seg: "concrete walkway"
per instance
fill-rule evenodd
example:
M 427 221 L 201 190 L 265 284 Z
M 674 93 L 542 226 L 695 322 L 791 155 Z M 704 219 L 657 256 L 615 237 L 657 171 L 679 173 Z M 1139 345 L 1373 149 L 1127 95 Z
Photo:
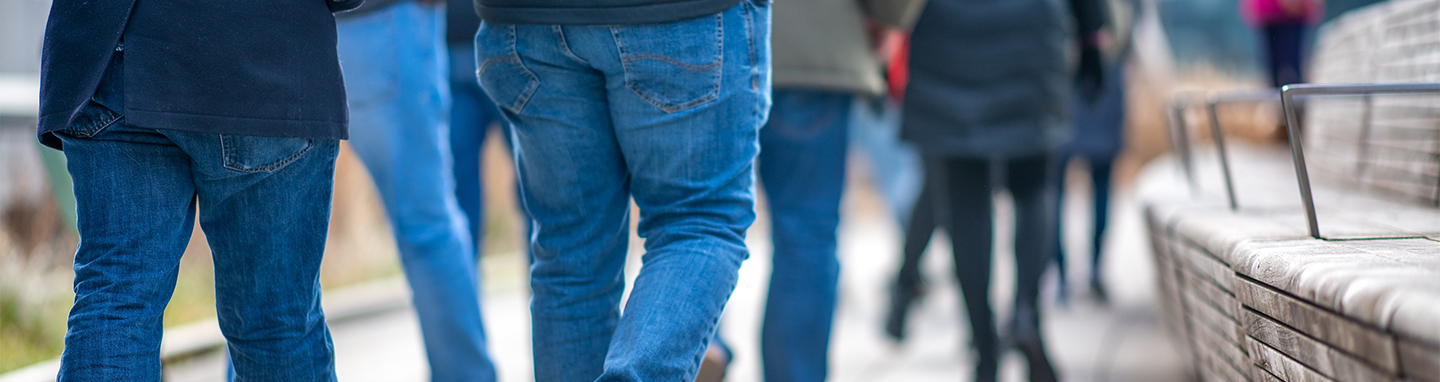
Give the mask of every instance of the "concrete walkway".
M 939 235 L 927 256 L 925 273 L 932 289 L 912 316 L 909 341 L 900 346 L 886 340 L 881 329 L 886 302 L 886 289 L 898 261 L 899 231 L 883 219 L 848 217 L 841 229 L 842 281 L 831 352 L 831 381 L 881 382 L 963 381 L 971 379 L 973 357 L 964 346 L 968 331 L 952 275 L 947 243 Z M 1153 268 L 1138 211 L 1127 195 L 1116 195 L 1106 267 L 1110 278 L 1112 306 L 1095 305 L 1085 293 L 1083 261 L 1072 261 L 1078 268 L 1071 271 L 1076 298 L 1068 308 L 1048 302 L 1044 327 L 1052 356 L 1065 381 L 1184 381 L 1186 376 L 1174 342 L 1159 324 Z M 407 308 L 344 321 L 332 326 L 340 381 L 422 381 L 427 374 L 414 311 Z M 524 273 L 522 260 L 517 257 L 488 259 L 485 310 L 491 350 L 504 382 L 532 381 L 529 340 L 528 299 L 523 278 L 502 276 Z M 727 309 L 721 333 L 737 352 L 727 381 L 742 382 L 761 381 L 757 340 L 769 270 L 768 222 L 760 221 L 751 235 L 752 258 L 744 264 L 739 285 Z M 1002 322 L 1007 317 L 1014 276 L 1009 241 L 1010 229 L 997 229 L 997 256 L 993 293 Z M 173 365 L 167 371 L 168 381 L 217 381 L 223 379 L 222 356 L 211 354 Z M 1070 207 L 1066 219 L 1076 223 L 1065 240 L 1084 254 L 1089 213 Z M 1002 362 L 1002 381 L 1024 381 L 1024 363 L 1017 352 L 1010 352 Z M 1001 228 L 1013 225 L 1007 199 L 1001 197 L 996 216 Z M 1071 192 L 1072 207 L 1089 196 Z M 1046 276 L 1050 285 L 1044 295 L 1053 296 L 1053 276 Z

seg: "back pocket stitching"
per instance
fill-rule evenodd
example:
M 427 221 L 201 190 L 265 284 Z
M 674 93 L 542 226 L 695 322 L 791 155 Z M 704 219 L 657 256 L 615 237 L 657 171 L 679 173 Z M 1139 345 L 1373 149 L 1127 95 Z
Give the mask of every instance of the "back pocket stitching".
M 713 76 L 711 90 L 702 97 L 676 105 L 670 105 L 642 92 L 633 80 L 631 63 L 642 60 L 651 59 L 673 64 L 687 70 L 698 72 L 713 70 L 723 67 L 724 55 L 724 34 L 723 13 L 714 15 L 716 22 L 716 35 L 717 49 L 715 62 L 705 65 L 696 65 L 687 63 L 665 55 L 651 53 L 632 55 L 628 55 L 618 28 L 612 26 L 611 31 L 619 52 L 625 76 L 626 87 L 643 100 L 667 113 L 673 113 L 685 110 L 718 99 L 721 86 L 722 70 L 716 70 Z
M 313 147 L 313 139 L 305 139 L 305 144 L 304 148 L 293 154 L 274 163 L 265 166 L 253 167 L 248 168 L 239 163 L 232 148 L 234 146 L 229 135 L 220 135 L 223 164 L 225 168 L 237 171 L 250 173 L 265 172 L 272 172 L 287 165 L 306 153 Z
M 519 114 L 527 103 L 529 98 L 538 90 L 539 82 L 538 77 L 525 66 L 519 55 L 516 47 L 517 43 L 517 37 L 514 25 L 508 25 L 509 40 L 507 44 L 509 51 L 507 55 L 488 58 L 481 63 L 476 73 L 477 77 L 483 82 L 484 74 L 487 69 L 491 66 L 498 63 L 514 63 L 529 80 L 529 84 L 526 88 L 511 105 L 500 105 L 514 113 Z

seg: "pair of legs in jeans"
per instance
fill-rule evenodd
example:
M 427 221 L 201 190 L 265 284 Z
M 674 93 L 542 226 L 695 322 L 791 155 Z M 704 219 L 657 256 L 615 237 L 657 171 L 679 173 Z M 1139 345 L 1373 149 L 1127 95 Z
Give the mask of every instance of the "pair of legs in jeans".
M 760 135 L 761 151 L 757 167 L 771 213 L 773 250 L 771 275 L 761 334 L 761 355 L 765 380 L 769 382 L 820 382 L 826 380 L 828 351 L 840 269 L 837 253 L 837 232 L 845 176 L 852 94 L 827 91 L 794 89 L 775 89 L 772 112 Z
M 81 242 L 74 259 L 76 301 L 70 313 L 59 381 L 153 381 L 161 379 L 160 351 L 164 310 L 175 287 L 180 262 L 198 215 L 213 256 L 218 319 L 239 380 L 335 381 L 332 347 L 320 304 L 319 267 L 327 236 L 337 139 L 272 138 L 141 128 L 127 125 L 122 114 L 121 53 L 117 52 L 96 95 L 77 124 L 57 134 L 62 140 L 76 198 Z
M 693 379 L 721 311 L 736 283 L 739 265 L 749 255 L 744 243 L 745 232 L 754 219 L 754 160 L 758 152 L 758 134 L 769 108 L 769 3 L 746 0 L 719 14 L 667 23 L 605 26 L 482 24 L 477 39 L 480 82 L 512 125 L 523 204 L 535 223 L 531 245 L 533 298 L 531 302 L 535 376 L 539 382 L 640 381 L 684 381 Z M 621 314 L 630 199 L 640 208 L 639 235 L 645 239 L 644 263 Z
M 919 255 L 930 232 L 916 236 L 914 228 L 926 226 L 921 215 L 931 211 L 936 222 L 950 234 L 955 265 L 955 273 L 960 285 L 971 327 L 971 340 L 979 355 L 976 380 L 995 381 L 1001 350 L 999 336 L 989 298 L 993 231 L 993 169 L 1004 171 L 1005 186 L 1013 196 L 1016 220 L 1014 250 L 1017 276 L 1015 306 L 1009 333 L 1016 345 L 1028 358 L 1031 381 L 1055 380 L 1055 374 L 1045 353 L 1040 326 L 1039 298 L 1040 280 L 1052 252 L 1051 245 L 1055 196 L 1048 172 L 1052 167 L 1048 153 L 995 161 L 986 159 L 955 157 L 929 157 L 925 158 L 926 188 L 912 215 L 911 232 L 907 232 L 906 257 L 896 284 L 896 292 L 919 290 Z M 903 312 L 908 306 L 892 306 L 891 326 L 895 326 L 893 309 L 901 310 L 899 326 L 903 328 Z M 910 259 L 911 245 L 918 245 L 914 262 Z M 919 206 L 929 202 L 934 211 Z
M 451 105 L 448 58 L 444 40 L 444 6 L 403 2 L 354 17 L 340 19 L 338 49 L 345 78 L 351 113 L 351 145 L 374 179 L 394 233 L 403 267 L 411 288 L 433 381 L 495 381 L 495 371 L 487 353 L 481 313 L 476 251 L 465 218 L 455 198 L 448 118 Z

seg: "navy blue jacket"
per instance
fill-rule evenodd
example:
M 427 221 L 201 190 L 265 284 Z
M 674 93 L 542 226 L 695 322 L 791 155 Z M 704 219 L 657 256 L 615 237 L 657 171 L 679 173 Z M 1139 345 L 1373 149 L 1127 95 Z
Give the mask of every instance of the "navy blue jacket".
M 355 8 L 364 0 L 55 0 L 51 7 L 42 50 L 39 134 L 42 144 L 60 149 L 60 141 L 49 133 L 68 127 L 93 95 L 113 54 L 123 49 L 124 116 L 127 124 L 135 127 L 259 136 L 346 139 L 348 114 L 336 46 L 336 29 L 332 13 Z

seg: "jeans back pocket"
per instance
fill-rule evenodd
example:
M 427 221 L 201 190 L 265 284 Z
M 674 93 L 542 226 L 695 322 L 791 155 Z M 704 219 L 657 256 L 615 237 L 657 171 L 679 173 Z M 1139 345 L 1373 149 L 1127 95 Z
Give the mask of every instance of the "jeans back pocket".
M 282 168 L 304 155 L 313 145 L 313 139 L 301 138 L 287 138 L 229 135 L 219 134 L 222 156 L 222 162 L 224 167 L 231 170 L 249 173 L 262 172 L 273 172 Z
M 510 112 L 520 114 L 531 95 L 540 87 L 538 77 L 524 66 L 516 49 L 517 40 L 514 25 L 502 24 L 482 23 L 476 38 L 476 61 L 478 65 L 476 73 L 482 88 L 496 105 Z
M 639 97 L 668 113 L 683 111 L 717 99 L 720 93 L 723 62 L 723 14 L 708 16 L 661 24 L 616 26 L 611 27 L 623 66 L 626 86 Z

